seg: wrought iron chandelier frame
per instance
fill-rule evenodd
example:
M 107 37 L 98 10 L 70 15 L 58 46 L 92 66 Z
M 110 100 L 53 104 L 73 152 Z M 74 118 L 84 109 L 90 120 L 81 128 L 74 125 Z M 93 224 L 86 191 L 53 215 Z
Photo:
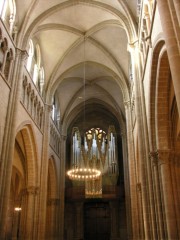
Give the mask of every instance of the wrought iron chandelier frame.
M 67 174 L 71 180 L 77 180 L 81 181 L 86 180 L 91 180 L 98 179 L 101 175 L 101 171 L 94 168 L 75 168 L 77 169 L 72 169 L 67 172 Z

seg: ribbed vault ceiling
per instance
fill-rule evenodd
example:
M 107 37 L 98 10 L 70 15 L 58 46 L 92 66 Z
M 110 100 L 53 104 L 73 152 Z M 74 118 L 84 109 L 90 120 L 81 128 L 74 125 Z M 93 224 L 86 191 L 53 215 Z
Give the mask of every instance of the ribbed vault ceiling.
M 101 104 L 110 106 L 117 114 L 124 115 L 123 101 L 128 100 L 129 82 L 129 54 L 127 50 L 128 45 L 136 41 L 136 27 L 137 23 L 136 10 L 136 0 L 63 0 L 25 0 L 27 1 L 17 0 L 17 7 L 18 19 L 17 24 L 19 28 L 19 47 L 26 48 L 29 38 L 40 44 L 42 62 L 45 72 L 46 101 L 50 101 L 52 96 L 56 91 L 60 104 L 60 110 L 62 119 L 66 120 L 72 112 L 86 101 L 92 101 L 95 103 L 101 100 Z

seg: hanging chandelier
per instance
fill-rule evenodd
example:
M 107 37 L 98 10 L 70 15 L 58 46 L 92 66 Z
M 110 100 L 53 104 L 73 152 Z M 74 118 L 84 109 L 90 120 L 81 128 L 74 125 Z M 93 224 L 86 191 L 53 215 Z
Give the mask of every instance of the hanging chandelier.
M 93 180 L 98 179 L 101 175 L 101 171 L 94 168 L 75 168 L 77 169 L 72 169 L 67 172 L 67 174 L 71 180 L 81 180 L 79 181 L 86 180 Z

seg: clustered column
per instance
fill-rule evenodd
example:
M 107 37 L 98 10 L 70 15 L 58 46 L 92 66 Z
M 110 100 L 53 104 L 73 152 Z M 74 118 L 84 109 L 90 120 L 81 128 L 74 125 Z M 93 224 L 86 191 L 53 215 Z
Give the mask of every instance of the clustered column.
M 37 199 L 39 192 L 39 187 L 34 186 L 30 186 L 25 189 L 24 190 L 22 194 L 22 207 L 20 227 L 20 236 L 22 239 L 31 240 L 35 238 L 36 238 L 36 231 L 35 226 L 37 226 L 37 220 L 36 211 L 37 203 Z
M 175 207 L 173 195 L 172 179 L 170 165 L 171 156 L 171 152 L 167 150 L 159 150 L 158 153 L 159 168 L 161 180 L 162 192 L 164 203 L 164 215 L 165 215 L 168 238 L 169 239 L 178 239 L 177 226 L 176 222 Z
M 134 144 L 132 128 L 132 124 L 131 107 L 130 101 L 124 102 L 126 114 L 127 134 L 128 154 L 128 169 L 125 169 L 129 171 L 129 184 L 130 192 L 131 200 L 130 198 L 131 209 L 132 229 L 132 233 L 129 234 L 129 235 L 130 240 L 133 236 L 133 239 L 139 239 L 139 230 L 138 232 L 139 226 L 138 211 L 138 207 L 136 187 L 137 178 L 136 177 L 135 155 L 134 148 Z
M 157 231 L 159 239 L 166 239 L 167 237 L 167 235 L 165 231 L 165 224 L 162 210 L 163 208 L 161 192 L 160 185 L 159 169 L 158 164 L 158 152 L 150 152 L 149 154 L 151 162 L 152 167 L 152 171 L 154 184 L 153 183 L 154 188 L 155 198 L 154 197 L 155 203 L 155 207 L 157 223 Z
M 46 104 L 45 106 L 44 123 L 44 124 L 43 147 L 41 159 L 41 166 L 40 187 L 39 206 L 39 211 L 38 233 L 38 237 L 37 239 L 41 240 L 45 238 L 46 221 L 46 217 L 47 199 L 47 180 L 48 172 L 49 154 L 48 150 L 49 146 L 50 132 L 50 117 L 52 108 L 51 105 Z
M 61 184 L 60 183 L 59 189 L 60 193 L 60 197 L 59 220 L 59 233 L 60 239 L 63 239 L 64 237 L 64 205 L 64 198 L 65 192 L 64 194 L 65 184 L 65 168 L 66 150 L 66 141 L 67 137 L 64 135 L 62 135 L 61 138 L 61 151 L 60 168 L 60 180 L 59 180 Z

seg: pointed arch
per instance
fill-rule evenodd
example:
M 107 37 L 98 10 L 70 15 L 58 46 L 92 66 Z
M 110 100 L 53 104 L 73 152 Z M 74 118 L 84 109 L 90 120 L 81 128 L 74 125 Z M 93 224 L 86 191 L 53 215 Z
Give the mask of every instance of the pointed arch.
M 156 140 L 155 121 L 155 107 L 156 101 L 155 103 L 156 89 L 156 84 L 158 73 L 158 67 L 159 55 L 163 47 L 164 45 L 165 47 L 165 41 L 163 40 L 161 40 L 156 43 L 156 44 L 153 51 L 151 66 L 152 66 L 150 81 L 149 103 L 149 110 L 150 114 L 148 119 L 148 123 L 150 138 L 150 146 L 152 151 L 155 151 L 156 149 Z
M 24 126 L 22 122 L 22 124 L 17 132 L 16 138 L 18 136 L 18 132 L 21 136 L 23 145 L 24 145 L 25 155 L 26 163 L 25 161 L 26 173 L 26 186 L 37 186 L 38 180 L 38 174 L 37 149 L 37 144 L 36 144 L 34 135 L 33 130 L 31 125 L 26 123 Z

